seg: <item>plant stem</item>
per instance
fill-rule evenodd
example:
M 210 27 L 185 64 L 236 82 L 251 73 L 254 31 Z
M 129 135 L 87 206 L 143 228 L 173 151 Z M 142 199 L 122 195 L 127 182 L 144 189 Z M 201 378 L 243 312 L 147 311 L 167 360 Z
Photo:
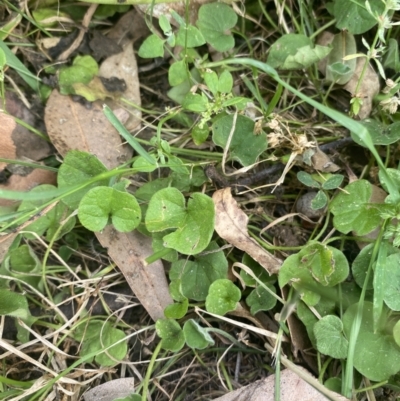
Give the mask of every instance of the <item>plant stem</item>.
M 148 367 L 146 372 L 146 376 L 144 378 L 143 382 L 142 401 L 146 401 L 147 399 L 147 395 L 151 374 L 152 374 L 156 359 L 161 349 L 161 339 L 153 353 Z

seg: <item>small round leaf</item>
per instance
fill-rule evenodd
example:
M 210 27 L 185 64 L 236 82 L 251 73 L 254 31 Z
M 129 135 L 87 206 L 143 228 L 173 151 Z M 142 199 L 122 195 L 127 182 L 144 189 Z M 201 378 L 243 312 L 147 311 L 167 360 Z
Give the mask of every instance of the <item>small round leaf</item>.
M 202 327 L 198 323 L 192 319 L 186 321 L 184 325 L 183 330 L 185 337 L 187 345 L 193 349 L 203 349 L 210 345 L 214 345 L 214 341 L 207 331 Z
M 208 295 L 206 299 L 206 307 L 207 311 L 220 315 L 224 315 L 228 312 L 236 309 L 237 303 L 241 297 L 241 293 L 238 287 L 235 286 L 230 280 L 226 279 L 221 279 L 212 283 L 209 289 Z
M 156 330 L 157 334 L 162 340 L 162 348 L 175 352 L 176 352 L 183 348 L 185 343 L 185 339 L 184 334 L 179 324 L 175 320 L 171 319 L 161 319 L 156 322 Z
M 131 195 L 125 192 L 118 191 L 113 188 L 107 187 L 97 187 L 90 190 L 83 198 L 80 203 L 78 210 L 78 215 L 81 222 L 86 228 L 92 231 L 101 231 L 107 224 L 110 216 L 112 222 L 117 230 L 124 232 L 132 231 L 139 225 L 141 218 L 141 209 L 136 199 Z

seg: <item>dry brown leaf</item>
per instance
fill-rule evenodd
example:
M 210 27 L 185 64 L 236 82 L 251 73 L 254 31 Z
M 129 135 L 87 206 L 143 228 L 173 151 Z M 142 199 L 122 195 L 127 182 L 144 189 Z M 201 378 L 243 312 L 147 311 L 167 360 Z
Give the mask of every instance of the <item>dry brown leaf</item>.
M 244 251 L 262 266 L 271 274 L 277 274 L 283 262 L 275 257 L 263 248 L 253 239 L 249 236 L 247 230 L 248 218 L 246 214 L 240 210 L 237 203 L 232 197 L 230 187 L 216 191 L 213 195 L 213 199 L 215 206 L 216 214 L 215 229 L 219 236 L 224 239 L 237 248 Z
M 85 401 L 112 401 L 120 398 L 124 398 L 129 396 L 135 392 L 135 378 L 121 378 L 106 382 L 91 389 L 84 394 L 83 397 Z
M 372 66 L 368 64 L 367 68 L 362 80 L 361 85 L 358 89 L 358 93 L 362 102 L 358 117 L 362 120 L 368 117 L 372 111 L 373 103 L 373 98 L 380 92 L 380 87 L 379 76 Z M 344 87 L 352 96 L 357 95 L 355 92 L 356 91 L 359 79 L 364 67 L 365 62 L 367 62 L 365 58 L 357 58 L 356 68 L 352 77 L 348 83 Z
M 124 99 L 136 105 L 140 106 L 141 102 L 138 75 L 138 70 L 132 42 L 128 42 L 123 48 L 123 52 L 111 56 L 104 60 L 100 67 L 99 74 L 101 77 L 108 78 L 116 77 L 125 81 L 126 85 L 126 89 L 123 93 Z M 130 111 L 131 115 L 125 125 L 128 130 L 132 131 L 140 127 L 141 112 L 137 109 L 127 106 L 125 102 L 123 106 Z M 111 103 L 107 102 L 109 106 L 114 110 L 120 102 L 114 101 Z
M 37 161 L 43 159 L 51 154 L 51 147 L 46 141 L 23 126 L 17 123 L 13 117 L 16 117 L 32 126 L 37 126 L 36 119 L 29 109 L 22 103 L 14 93 L 7 92 L 5 97 L 6 101 L 6 110 L 10 114 L 0 113 L 0 158 L 17 159 L 23 158 Z M 6 167 L 6 163 L 0 161 L 0 171 Z
M 0 112 L 0 158 L 15 159 L 17 158 L 16 153 L 16 147 L 12 140 L 12 133 L 15 128 L 17 124 L 11 116 Z M 0 162 L 0 170 L 2 170 L 6 167 L 7 163 L 3 162 Z
M 313 149 L 315 153 L 312 155 L 311 159 L 312 165 L 316 170 L 321 171 L 327 173 L 327 172 L 332 173 L 337 171 L 341 168 L 339 166 L 332 162 L 329 156 L 318 148 Z
M 358 116 L 361 120 L 366 118 L 371 114 L 373 103 L 373 98 L 380 92 L 380 87 L 379 76 L 371 65 L 368 64 L 361 86 L 357 88 L 359 78 L 366 62 L 366 58 L 360 56 L 357 60 L 356 67 L 353 75 L 349 82 L 342 87 L 352 95 L 352 96 L 357 95 L 354 90 L 358 89 L 358 93 L 361 97 L 362 103 Z M 325 31 L 318 37 L 317 44 L 324 46 L 327 46 L 332 43 L 334 36 L 332 32 Z M 327 57 L 319 62 L 318 68 L 321 73 L 325 74 L 327 62 Z
M 334 392 L 327 390 L 333 396 L 328 398 L 321 393 L 289 369 L 286 369 L 281 372 L 280 389 L 281 387 L 280 398 L 281 401 L 327 401 L 331 400 L 340 401 L 347 401 L 348 399 Z M 242 388 L 229 393 L 221 397 L 214 399 L 214 401 L 274 401 L 275 375 L 273 374 L 263 380 L 260 380 Z M 309 374 L 305 369 L 298 367 L 300 371 L 303 370 L 305 374 Z
M 188 4 L 184 1 L 169 3 L 159 3 L 154 5 L 144 4 L 140 4 L 135 7 L 146 13 L 148 10 L 152 10 L 152 16 L 159 19 L 161 15 L 165 15 L 169 19 L 171 23 L 177 24 L 177 22 L 173 19 L 169 10 L 173 10 L 183 17 L 188 13 L 189 22 L 193 24 L 197 21 L 198 10 L 201 5 L 212 2 L 214 0 L 191 0 Z
M 133 9 L 128 12 L 123 14 L 116 24 L 110 29 L 107 35 L 108 38 L 113 39 L 121 46 L 125 46 L 128 42 L 134 42 L 139 39 L 149 36 L 151 32 L 146 23 L 140 10 Z
M 69 150 L 79 150 L 88 152 L 95 155 L 105 164 L 107 168 L 115 168 L 132 156 L 132 149 L 122 146 L 120 136 L 116 130 L 107 119 L 103 113 L 101 101 L 92 103 L 92 107 L 88 109 L 79 102 L 74 102 L 71 97 L 62 95 L 55 89 L 48 99 L 45 111 L 45 121 L 49 137 L 51 138 L 52 142 L 59 152 L 63 157 Z
M 48 142 L 18 123 L 16 123 L 16 126 L 12 133 L 12 140 L 16 147 L 16 154 L 17 158 L 23 157 L 35 161 L 39 161 L 52 154 L 52 148 Z M 18 97 L 15 93 L 10 92 L 6 92 L 6 109 L 9 114 L 23 121 L 33 127 L 41 129 L 41 122 L 38 122 L 35 116 Z
M 164 312 L 165 307 L 173 302 L 169 294 L 168 284 L 166 278 L 161 259 L 147 266 L 144 260 L 153 253 L 151 242 L 151 238 L 143 235 L 136 231 L 128 233 L 121 233 L 116 231 L 111 226 L 107 226 L 102 232 L 96 234 L 99 241 L 104 248 L 108 248 L 108 254 L 119 267 L 132 290 L 154 321 L 160 318 L 164 318 Z

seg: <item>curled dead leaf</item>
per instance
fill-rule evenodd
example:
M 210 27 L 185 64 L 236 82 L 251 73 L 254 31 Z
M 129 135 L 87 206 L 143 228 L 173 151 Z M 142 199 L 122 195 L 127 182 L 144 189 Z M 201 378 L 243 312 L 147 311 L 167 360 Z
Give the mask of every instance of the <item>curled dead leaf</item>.
M 219 236 L 237 248 L 244 251 L 268 271 L 269 274 L 277 274 L 283 262 L 271 254 L 263 248 L 253 239 L 249 235 L 247 231 L 248 218 L 246 214 L 239 209 L 237 202 L 233 199 L 230 187 L 216 191 L 213 195 L 213 199 L 215 206 L 216 216 L 215 225 L 215 229 Z

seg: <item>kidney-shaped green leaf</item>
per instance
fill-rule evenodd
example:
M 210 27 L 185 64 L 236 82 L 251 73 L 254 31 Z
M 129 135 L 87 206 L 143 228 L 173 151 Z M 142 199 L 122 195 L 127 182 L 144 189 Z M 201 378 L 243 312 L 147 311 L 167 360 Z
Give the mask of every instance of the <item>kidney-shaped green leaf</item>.
M 83 198 L 80 203 L 78 210 L 78 216 L 82 224 L 88 229 L 92 231 L 101 231 L 107 224 L 110 216 L 113 224 L 118 231 L 125 232 L 131 231 L 139 225 L 141 218 L 141 209 L 135 197 L 130 194 L 116 190 L 110 187 L 97 187 L 90 190 Z
M 185 206 L 185 199 L 181 192 L 176 188 L 170 187 L 161 190 L 154 194 L 150 201 L 146 214 L 145 221 L 147 229 L 151 232 L 158 232 L 171 229 L 177 229 L 173 232 L 168 234 L 163 237 L 165 247 L 174 249 L 181 253 L 188 255 L 193 255 L 202 251 L 208 246 L 214 229 L 214 219 L 215 213 L 213 200 L 206 195 L 199 193 L 194 193 Z
M 107 171 L 107 168 L 95 156 L 83 151 L 72 150 L 67 153 L 64 159 L 63 164 L 60 166 L 57 178 L 59 188 L 70 188 L 75 186 L 78 184 L 83 184 L 98 175 Z M 91 188 L 101 185 L 107 185 L 109 179 L 104 179 L 104 180 L 92 183 L 77 191 L 72 194 L 67 196 L 62 199 L 63 202 L 72 209 L 77 209 L 80 201 L 86 192 Z
M 368 181 L 364 180 L 359 180 L 347 185 L 344 189 L 345 192 L 341 192 L 334 198 L 329 207 L 334 216 L 333 222 L 335 227 L 341 232 L 345 234 L 354 231 L 361 236 L 369 233 L 375 229 L 381 222 L 381 218 L 377 206 L 371 203 L 372 187 Z
M 328 315 L 316 322 L 313 328 L 318 351 L 326 355 L 339 359 L 345 359 L 347 356 L 348 346 L 348 342 L 342 333 L 343 329 L 342 321 L 336 315 Z
M 171 281 L 180 280 L 182 293 L 185 297 L 199 301 L 204 301 L 208 293 L 209 286 L 218 279 L 225 278 L 227 277 L 228 265 L 227 259 L 222 251 L 217 251 L 218 246 L 215 242 L 211 242 L 209 246 L 206 248 L 207 252 L 205 255 L 195 257 L 195 261 L 189 261 L 185 259 L 181 259 L 173 263 L 169 275 Z
M 288 69 L 289 70 L 306 68 L 327 56 L 331 50 L 331 48 L 317 45 L 314 48 L 312 42 L 307 36 L 300 34 L 287 34 L 278 39 L 271 47 L 267 60 L 267 63 L 274 68 Z
M 381 122 L 377 120 L 373 119 L 366 119 L 359 122 L 367 128 L 371 136 L 372 140 L 375 145 L 388 145 L 392 144 L 396 142 L 400 139 L 400 122 L 396 122 L 387 126 Z M 365 143 L 359 140 L 358 144 L 365 147 Z
M 385 302 L 387 306 L 391 309 L 396 311 L 400 311 L 400 253 L 394 253 L 386 257 L 385 262 L 384 270 L 383 272 L 384 276 L 382 285 L 384 289 L 383 296 Z
M 259 285 L 254 289 L 246 299 L 246 303 L 250 308 L 251 313 L 254 315 L 261 311 L 267 311 L 275 307 L 277 300 L 274 296 L 263 287 Z M 270 289 L 272 293 L 276 293 L 275 287 L 270 284 L 265 285 Z
M 209 289 L 209 293 L 206 299 L 206 308 L 208 312 L 214 313 L 219 315 L 223 315 L 230 311 L 235 310 L 238 302 L 241 297 L 241 293 L 238 287 L 235 286 L 231 280 L 225 279 L 220 279 L 211 284 Z
M 235 26 L 237 21 L 237 16 L 231 7 L 223 3 L 212 3 L 210 4 L 206 4 L 200 7 L 198 17 L 197 25 L 206 41 L 219 52 L 224 52 L 230 50 L 234 45 L 234 39 L 229 30 Z
M 258 135 L 254 135 L 254 121 L 247 117 L 240 115 L 237 116 L 233 134 L 231 133 L 234 122 L 234 115 L 228 115 L 218 119 L 213 123 L 212 128 L 213 135 L 212 137 L 215 144 L 224 148 L 227 144 L 230 135 L 232 135 L 229 149 L 231 157 L 239 162 L 244 166 L 248 166 L 256 162 L 259 155 L 267 149 L 267 140 L 265 132 Z
M 207 331 L 202 327 L 193 319 L 189 319 L 184 325 L 183 330 L 187 345 L 193 349 L 203 349 L 210 345 L 214 345 L 214 341 Z
M 374 16 L 370 14 L 365 6 L 365 1 L 336 0 L 334 3 L 333 12 L 334 16 L 337 20 L 336 27 L 341 30 L 347 30 L 353 34 L 362 34 L 377 24 L 377 20 Z M 369 0 L 370 8 L 379 15 L 384 11 L 385 3 L 380 0 Z
M 354 361 L 354 367 L 363 375 L 373 381 L 383 381 L 400 371 L 400 349 L 396 344 L 392 335 L 379 330 L 374 332 L 373 315 L 373 304 L 370 302 L 364 302 L 360 331 L 355 344 Z M 351 336 L 351 329 L 357 313 L 358 307 L 357 303 L 350 306 L 343 315 L 343 321 L 344 331 L 348 338 Z
M 167 350 L 175 352 L 179 351 L 183 347 L 185 343 L 185 339 L 183 331 L 180 326 L 179 323 L 172 319 L 159 319 L 156 323 L 156 330 L 157 334 L 162 340 L 162 347 Z

